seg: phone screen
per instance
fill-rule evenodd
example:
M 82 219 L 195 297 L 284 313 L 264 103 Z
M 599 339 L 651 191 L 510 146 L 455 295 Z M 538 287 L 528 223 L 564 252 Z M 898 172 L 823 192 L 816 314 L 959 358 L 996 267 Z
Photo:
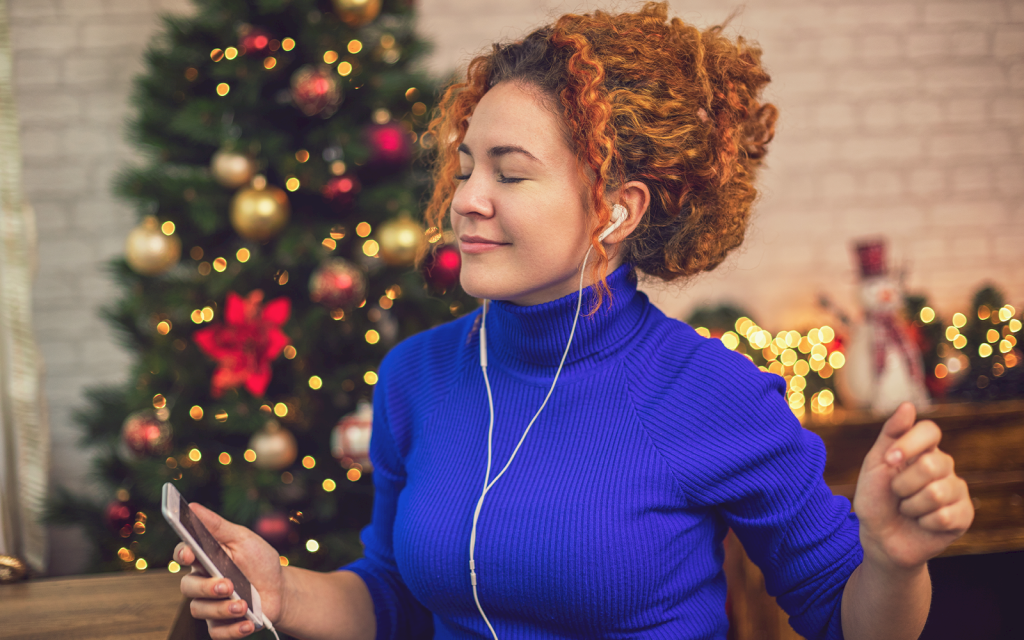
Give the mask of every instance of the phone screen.
M 186 530 L 196 541 L 223 575 L 231 581 L 237 594 L 247 603 L 249 610 L 253 611 L 250 586 L 246 578 L 199 519 L 195 517 L 186 500 L 180 497 L 179 520 Z

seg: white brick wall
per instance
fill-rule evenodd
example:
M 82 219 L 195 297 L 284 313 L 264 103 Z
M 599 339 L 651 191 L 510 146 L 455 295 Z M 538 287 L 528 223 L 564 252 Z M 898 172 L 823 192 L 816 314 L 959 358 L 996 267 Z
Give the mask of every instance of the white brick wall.
M 774 78 L 767 95 L 781 108 L 780 126 L 762 178 L 762 194 L 746 244 L 718 270 L 681 287 L 648 287 L 655 299 L 670 315 L 685 316 L 696 304 L 737 301 L 767 327 L 802 327 L 822 320 L 814 300 L 824 292 L 853 312 L 857 277 L 849 243 L 857 237 L 883 233 L 891 239 L 891 264 L 907 267 L 910 288 L 925 292 L 943 315 L 964 309 L 973 291 L 984 281 L 996 282 L 1018 308 L 1024 307 L 1024 6 L 1024 1 L 749 0 L 731 28 L 762 44 L 765 64 Z M 82 405 L 81 387 L 95 380 L 122 380 L 127 360 L 94 313 L 116 293 L 98 267 L 119 245 L 134 219 L 130 211 L 109 195 L 109 176 L 131 156 L 122 139 L 130 77 L 140 68 L 140 52 L 152 33 L 158 10 L 184 10 L 188 0 L 10 0 L 26 188 L 37 210 L 40 233 L 40 268 L 34 312 L 46 361 L 54 438 L 54 478 L 60 482 L 79 485 L 86 466 L 69 413 Z M 420 31 L 436 43 L 427 67 L 444 74 L 496 39 L 516 37 L 562 13 L 610 5 L 606 2 L 529 0 L 500 6 L 478 0 L 420 0 Z M 673 0 L 673 13 L 702 26 L 723 20 L 739 3 Z M 78 541 L 64 531 L 54 537 L 54 572 L 74 571 Z

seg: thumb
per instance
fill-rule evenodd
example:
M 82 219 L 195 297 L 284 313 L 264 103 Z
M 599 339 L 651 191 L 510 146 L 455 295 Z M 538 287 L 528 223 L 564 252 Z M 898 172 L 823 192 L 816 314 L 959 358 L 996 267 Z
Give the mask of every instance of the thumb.
M 910 402 L 903 402 L 885 422 L 865 462 L 870 460 L 874 463 L 881 464 L 884 456 L 894 442 L 914 426 L 916 419 L 916 407 Z
M 202 522 L 217 541 L 226 544 L 241 539 L 246 529 L 240 525 L 234 524 L 226 520 L 218 514 L 210 510 L 198 503 L 193 502 L 189 505 L 193 513 Z

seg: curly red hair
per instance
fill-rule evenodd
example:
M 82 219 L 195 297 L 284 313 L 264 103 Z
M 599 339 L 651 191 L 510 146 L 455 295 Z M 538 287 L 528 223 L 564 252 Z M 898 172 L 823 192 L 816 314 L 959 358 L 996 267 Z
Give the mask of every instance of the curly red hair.
M 713 269 L 742 242 L 756 194 L 754 175 L 774 134 L 777 108 L 760 100 L 760 93 L 770 78 L 760 64 L 761 49 L 739 37 L 734 42 L 722 35 L 721 26 L 700 30 L 676 18 L 668 19 L 668 3 L 648 2 L 637 13 L 565 15 L 514 43 L 494 44 L 490 53 L 473 58 L 463 81 L 452 83 L 444 92 L 428 129 L 438 148 L 433 170 L 434 190 L 425 212 L 427 224 L 442 230 L 455 192 L 459 162 L 457 149 L 468 129 L 468 118 L 483 95 L 499 82 L 514 81 L 533 85 L 560 105 L 567 142 L 576 154 L 588 208 L 595 216 L 591 242 L 598 255 L 593 268 L 605 291 L 608 257 L 597 236 L 611 218 L 605 195 L 632 179 L 646 183 L 652 195 L 649 211 L 626 242 L 624 260 L 645 273 L 667 281 Z

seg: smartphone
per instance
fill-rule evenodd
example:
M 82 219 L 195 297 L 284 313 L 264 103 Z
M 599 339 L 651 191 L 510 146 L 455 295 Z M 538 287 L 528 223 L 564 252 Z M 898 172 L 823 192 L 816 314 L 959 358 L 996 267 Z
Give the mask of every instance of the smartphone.
M 234 590 L 230 598 L 244 600 L 248 606 L 244 617 L 253 622 L 257 631 L 263 628 L 263 617 L 259 593 L 251 584 L 208 530 L 190 508 L 188 503 L 170 482 L 163 484 L 162 499 L 162 514 L 181 539 L 191 547 L 197 560 L 212 577 L 231 579 Z

